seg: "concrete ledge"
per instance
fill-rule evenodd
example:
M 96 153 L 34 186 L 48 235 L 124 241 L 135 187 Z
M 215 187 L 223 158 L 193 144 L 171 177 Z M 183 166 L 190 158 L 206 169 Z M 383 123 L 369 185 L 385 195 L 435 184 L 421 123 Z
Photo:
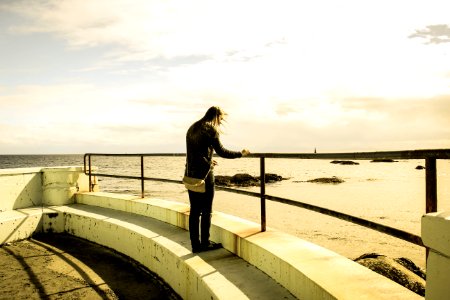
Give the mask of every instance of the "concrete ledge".
M 0 170 L 0 212 L 2 212 L 31 207 L 69 204 L 74 202 L 74 194 L 79 192 L 89 191 L 89 185 L 88 178 L 83 172 L 83 167 L 76 167 L 69 166 L 65 167 L 37 168 L 28 168 L 8 169 Z
M 188 205 L 182 203 L 154 198 L 145 198 L 143 199 L 137 196 L 100 192 L 94 192 L 90 193 L 77 193 L 75 201 L 76 203 L 113 209 L 123 211 L 156 219 L 181 228 L 188 230 L 188 218 L 190 209 Z
M 28 238 L 36 231 L 40 231 L 42 227 L 42 208 L 27 208 L 25 209 L 20 209 L 12 211 L 0 212 L 0 245 L 11 242 Z
M 17 209 L 42 205 L 42 184 L 40 168 L 27 168 L 25 169 L 12 169 L 0 170 L 0 184 L 1 188 L 0 193 L 0 212 L 10 211 Z
M 421 299 L 423 298 L 392 281 L 354 262 L 327 249 L 287 234 L 269 229 L 265 232 L 261 233 L 259 225 L 222 214 L 217 213 L 213 218 L 214 227 L 212 236 L 224 244 L 226 248 L 263 271 L 285 287 L 298 298 L 303 299 Z
M 191 254 L 188 235 L 186 231 L 189 209 L 188 205 L 159 199 L 142 199 L 131 196 L 103 193 L 76 193 L 76 202 L 87 204 L 24 209 L 0 213 L 1 243 L 26 238 L 36 231 L 67 232 L 117 250 L 133 258 L 163 278 L 178 293 L 185 299 L 198 299 L 261 298 L 261 295 L 248 296 L 253 292 L 253 288 L 243 292 L 255 275 L 245 277 L 242 268 L 233 280 L 229 280 L 230 272 L 217 272 L 218 261 L 225 261 L 216 257 L 207 258 L 201 255 Z M 289 235 L 269 229 L 263 233 L 259 232 L 259 224 L 221 213 L 214 213 L 212 218 L 211 239 L 218 242 L 222 242 L 225 248 L 264 272 L 287 289 L 296 297 L 302 299 L 421 299 L 423 298 L 390 280 L 369 270 L 350 260 L 324 248 Z M 213 255 L 234 257 L 225 250 L 213 251 Z M 268 291 L 264 293 L 266 298 L 279 298 Z M 175 226 L 166 225 L 163 229 L 161 221 Z M 245 282 L 239 283 L 243 278 Z
M 201 258 L 192 254 L 187 245 L 183 246 L 176 241 L 180 239 L 180 234 L 186 236 L 185 231 L 173 226 L 169 229 L 160 227 L 157 229 L 165 231 L 163 235 L 152 230 L 151 227 L 159 227 L 156 223 L 146 217 L 118 211 L 96 207 L 91 207 L 84 205 L 72 205 L 58 208 L 65 221 L 64 230 L 74 235 L 114 249 L 136 260 L 160 276 L 180 295 L 185 299 L 231 299 L 230 295 L 236 296 L 240 299 L 246 299 L 245 295 L 229 281 L 224 279 L 222 274 L 217 274 L 211 266 Z M 220 288 L 215 287 L 215 282 L 220 282 Z M 218 276 L 223 278 L 217 279 Z
M 441 212 L 431 213 L 427 214 L 422 217 L 421 229 L 421 233 L 422 239 L 425 245 L 435 251 L 440 253 L 450 259 L 450 211 L 445 212 Z
M 89 191 L 88 177 L 83 172 L 83 167 L 66 166 L 68 167 L 52 167 L 42 168 L 42 181 L 43 197 L 42 201 L 44 206 L 55 205 L 64 205 L 74 203 L 75 194 L 79 191 Z
M 450 211 L 445 212 L 439 212 L 426 214 L 422 218 L 422 239 L 424 243 L 430 250 L 427 261 L 427 280 L 426 299 L 445 299 L 449 297 L 450 293 L 450 286 L 447 281 L 450 277 Z
M 114 249 L 136 260 L 160 276 L 184 299 L 275 299 L 279 296 L 283 299 L 295 299 L 292 295 L 269 277 L 259 270 L 250 266 L 245 262 L 224 249 L 194 255 L 190 250 L 189 235 L 187 231 L 178 227 L 147 217 L 112 209 L 78 204 L 64 206 L 56 206 L 44 208 L 29 208 L 26 213 L 20 212 L 9 212 L 0 216 L 2 221 L 1 232 L 5 232 L 24 220 L 34 220 L 36 231 L 51 232 L 66 232 Z M 16 239 L 29 237 L 33 232 L 33 226 L 28 226 L 26 232 Z M 9 229 L 3 224 L 10 224 Z
M 258 224 L 220 213 L 214 213 L 212 218 L 211 239 L 222 243 L 226 249 L 242 258 L 263 271 L 286 288 L 294 295 L 301 299 L 424 299 L 418 295 L 390 280 L 350 260 L 324 248 L 281 232 L 270 230 L 261 234 Z M 101 206 L 130 212 L 154 218 L 182 228 L 187 228 L 189 205 L 157 199 L 132 199 L 117 195 L 102 193 L 77 194 L 76 202 L 96 206 Z
M 30 174 L 37 173 L 41 172 L 42 168 L 40 167 L 32 167 L 30 168 L 20 168 L 4 169 L 0 169 L 0 176 L 4 176 L 6 175 L 8 176 L 13 175 L 17 175 Z
M 27 238 L 37 231 L 67 232 L 115 249 L 135 259 L 162 277 L 185 299 L 228 298 L 274 299 L 296 297 L 303 299 L 418 299 L 422 297 L 352 261 L 333 252 L 287 234 L 269 229 L 262 234 L 258 224 L 220 213 L 213 213 L 211 239 L 222 243 L 229 252 L 223 249 L 196 255 L 191 254 L 188 232 L 189 205 L 158 199 L 142 199 L 132 196 L 103 193 L 80 193 L 88 189 L 87 179 L 80 167 L 49 168 L 8 170 L 0 173 L 1 198 L 0 205 L 0 244 Z M 449 277 L 448 252 L 449 215 L 430 215 L 423 218 L 424 242 L 433 247 L 430 252 L 428 277 L 429 282 L 435 273 L 435 284 L 447 286 L 445 279 Z M 232 260 L 238 271 L 226 268 Z M 256 267 L 264 272 L 247 272 Z M 248 286 L 262 281 L 256 289 Z M 427 298 L 430 294 L 431 282 L 427 288 Z M 446 296 L 450 291 L 436 295 Z M 437 267 L 432 271 L 430 265 Z M 286 293 L 287 288 L 292 294 Z

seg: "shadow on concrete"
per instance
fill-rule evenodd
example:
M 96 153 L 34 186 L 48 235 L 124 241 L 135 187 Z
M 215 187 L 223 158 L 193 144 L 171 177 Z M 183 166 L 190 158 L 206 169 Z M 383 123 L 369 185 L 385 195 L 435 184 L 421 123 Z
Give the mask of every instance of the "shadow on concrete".
M 15 210 L 16 212 L 24 215 L 26 217 L 22 219 L 19 224 L 15 225 L 15 228 L 2 240 L 0 240 L 0 245 L 2 245 L 9 241 L 10 238 L 15 234 L 21 230 L 22 230 L 22 226 L 27 222 L 28 218 L 33 217 L 33 216 L 19 209 L 20 210 Z M 40 229 L 42 228 L 42 219 L 40 215 L 37 217 L 40 219 L 37 228 Z M 42 208 L 36 207 L 36 209 L 38 209 L 42 210 Z
M 232 282 L 250 299 L 296 299 L 291 293 L 279 284 L 275 282 L 272 278 L 249 263 L 234 255 L 224 248 L 212 251 L 204 252 L 197 254 L 218 272 Z
M 109 299 L 105 293 L 104 288 L 100 288 L 89 273 L 78 264 L 72 257 L 81 262 L 102 279 L 103 285 L 105 284 L 116 294 L 119 299 L 181 299 L 176 293 L 157 276 L 141 265 L 133 260 L 110 249 L 88 241 L 66 234 L 36 234 L 31 241 L 31 242 L 43 248 L 57 256 L 68 264 L 98 295 L 102 299 Z
M 2 247 L 2 249 L 12 257 L 19 263 L 21 267 L 26 273 L 28 277 L 30 282 L 34 287 L 40 299 L 49 299 L 45 292 L 45 291 L 44 287 L 39 279 L 39 275 L 32 269 L 23 256 L 19 255 L 16 254 L 13 250 L 9 249 L 6 247 Z

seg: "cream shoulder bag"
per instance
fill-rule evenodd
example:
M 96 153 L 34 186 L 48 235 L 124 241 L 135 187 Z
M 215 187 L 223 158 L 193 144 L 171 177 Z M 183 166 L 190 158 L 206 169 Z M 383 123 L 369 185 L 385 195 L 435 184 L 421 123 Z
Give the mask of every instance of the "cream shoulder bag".
M 210 168 L 204 178 L 202 179 L 190 177 L 185 175 L 182 181 L 186 188 L 187 189 L 196 192 L 200 193 L 204 193 L 205 191 L 205 180 L 211 170 L 211 168 Z M 186 168 L 188 172 L 188 164 L 186 161 Z

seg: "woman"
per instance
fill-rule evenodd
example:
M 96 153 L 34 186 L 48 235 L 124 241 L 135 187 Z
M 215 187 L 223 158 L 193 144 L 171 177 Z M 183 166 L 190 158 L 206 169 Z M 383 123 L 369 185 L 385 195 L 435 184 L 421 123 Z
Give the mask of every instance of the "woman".
M 191 125 L 186 134 L 187 160 L 185 175 L 196 178 L 205 178 L 206 187 L 204 193 L 188 191 L 189 195 L 190 206 L 189 227 L 192 250 L 195 253 L 220 248 L 221 244 L 216 244 L 209 241 L 209 233 L 211 222 L 211 214 L 214 195 L 214 180 L 213 167 L 217 163 L 211 159 L 214 151 L 220 156 L 226 158 L 239 158 L 249 154 L 249 151 L 245 149 L 239 152 L 225 149 L 222 145 L 219 138 L 219 127 L 223 120 L 225 113 L 218 107 L 214 106 L 209 108 L 203 118 Z M 201 236 L 199 236 L 199 226 L 201 218 Z

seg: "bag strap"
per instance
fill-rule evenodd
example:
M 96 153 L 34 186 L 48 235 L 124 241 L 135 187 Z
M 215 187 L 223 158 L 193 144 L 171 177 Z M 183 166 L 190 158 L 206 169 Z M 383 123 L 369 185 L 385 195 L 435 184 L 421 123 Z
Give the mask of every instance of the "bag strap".
M 207 180 L 206 179 L 210 172 L 212 168 L 210 164 L 210 167 L 208 171 L 203 179 L 203 180 Z M 186 159 L 186 168 L 187 174 L 189 174 L 188 163 L 187 157 Z

